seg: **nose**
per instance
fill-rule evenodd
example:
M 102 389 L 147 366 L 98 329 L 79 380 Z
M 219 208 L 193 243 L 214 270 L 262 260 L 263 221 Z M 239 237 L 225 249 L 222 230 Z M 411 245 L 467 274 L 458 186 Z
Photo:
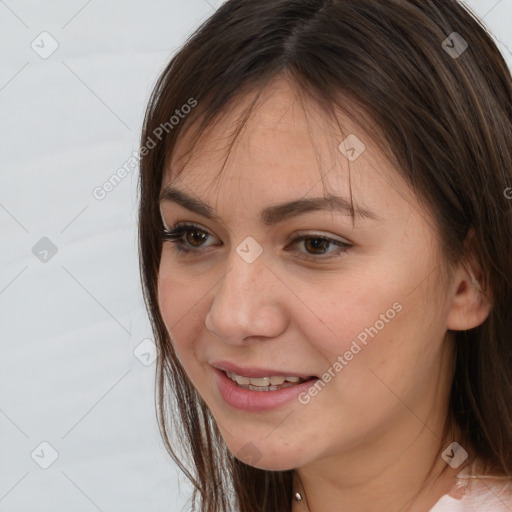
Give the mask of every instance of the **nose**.
M 215 289 L 214 295 L 210 309 L 205 319 L 205 328 L 226 343 L 237 345 L 247 342 L 247 338 L 273 338 L 278 336 L 286 329 L 287 319 L 283 305 L 283 301 L 286 297 L 287 289 L 283 283 L 265 263 L 262 254 L 252 263 L 247 262 L 235 252 L 227 270 L 220 282 Z

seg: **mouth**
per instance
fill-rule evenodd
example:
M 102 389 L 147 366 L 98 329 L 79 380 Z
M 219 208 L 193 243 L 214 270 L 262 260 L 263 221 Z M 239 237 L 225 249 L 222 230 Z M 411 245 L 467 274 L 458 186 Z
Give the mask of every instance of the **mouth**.
M 270 369 L 242 368 L 226 362 L 212 364 L 215 385 L 224 402 L 235 409 L 253 413 L 259 413 L 268 411 L 291 404 L 319 380 L 316 376 L 309 376 L 305 374 L 293 375 L 278 369 Z
M 312 376 L 307 378 L 303 378 L 296 376 L 284 376 L 280 375 L 260 377 L 249 377 L 237 374 L 233 372 L 221 370 L 228 378 L 235 382 L 238 387 L 249 390 L 261 392 L 276 391 L 304 383 L 316 379 L 316 377 Z

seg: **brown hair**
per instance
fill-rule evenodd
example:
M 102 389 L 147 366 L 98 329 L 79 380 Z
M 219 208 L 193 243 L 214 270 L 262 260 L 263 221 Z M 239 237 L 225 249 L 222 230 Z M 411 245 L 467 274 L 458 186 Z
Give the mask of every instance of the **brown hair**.
M 159 199 L 164 167 L 175 149 L 178 139 L 190 127 L 195 127 L 199 135 L 244 94 L 261 91 L 271 79 L 285 74 L 299 90 L 332 117 L 337 109 L 346 112 L 378 140 L 435 221 L 448 272 L 458 261 L 475 261 L 477 276 L 484 295 L 493 300 L 490 314 L 482 324 L 467 331 L 448 331 L 454 342 L 454 374 L 445 434 L 450 424 L 457 424 L 477 456 L 491 465 L 496 473 L 512 476 L 512 204 L 512 88 L 511 72 L 484 24 L 465 5 L 453 0 L 228 0 L 191 37 L 163 71 L 149 100 L 142 132 L 139 221 L 140 267 L 144 298 L 159 351 L 157 366 L 157 408 L 162 437 L 171 456 L 195 486 L 193 500 L 201 512 L 227 512 L 233 506 L 241 512 L 283 512 L 291 509 L 293 471 L 267 471 L 247 465 L 229 452 L 209 411 L 178 360 L 159 309 L 157 287 L 162 244 Z M 177 110 L 194 101 L 197 107 L 176 124 L 168 122 Z M 452 34 L 456 31 L 469 46 L 459 56 L 449 52 L 464 49 Z M 155 147 L 147 151 L 150 138 Z

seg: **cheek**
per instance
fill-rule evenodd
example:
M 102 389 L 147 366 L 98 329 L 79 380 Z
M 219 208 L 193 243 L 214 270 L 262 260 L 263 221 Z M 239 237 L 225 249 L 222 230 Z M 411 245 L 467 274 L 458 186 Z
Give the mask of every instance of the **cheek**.
M 193 351 L 195 346 L 195 341 L 200 335 L 204 321 L 205 312 L 203 312 L 204 306 L 201 302 L 201 294 L 198 295 L 190 285 L 190 282 L 187 283 L 178 279 L 165 276 L 159 277 L 158 284 L 158 301 L 161 314 L 170 336 L 174 347 L 178 356 L 181 361 L 185 361 Z
M 312 338 L 318 340 L 317 348 L 328 362 L 328 367 L 335 376 L 328 385 L 333 386 L 332 393 L 326 400 L 334 397 L 356 416 L 370 422 L 377 417 L 390 415 L 390 411 L 400 410 L 402 401 L 409 404 L 418 402 L 436 373 L 439 362 L 442 333 L 423 311 L 424 296 L 428 291 L 426 285 L 408 296 L 408 288 L 381 290 L 359 288 L 350 298 L 335 302 L 330 301 L 327 309 L 337 311 L 338 318 L 331 313 L 329 326 L 334 326 L 336 334 L 331 334 L 331 341 Z
M 305 339 L 310 340 L 323 355 L 332 363 L 341 355 L 352 350 L 352 354 L 347 354 L 348 358 L 360 358 L 372 341 L 380 338 L 403 321 L 403 294 L 396 288 L 382 284 L 377 288 L 376 283 L 380 279 L 355 278 L 344 278 L 338 282 L 332 280 L 328 288 L 324 287 L 321 293 L 307 295 L 306 290 L 298 291 L 300 296 L 307 299 L 303 301 L 308 308 L 300 313 L 296 312 L 295 320 L 299 322 Z
M 304 338 L 309 341 L 320 356 L 326 371 L 337 377 L 330 379 L 343 395 L 352 396 L 371 395 L 386 387 L 378 380 L 398 382 L 399 389 L 406 390 L 407 384 L 399 384 L 403 380 L 413 380 L 417 365 L 424 356 L 426 365 L 435 354 L 431 341 L 433 334 L 426 317 L 421 315 L 422 296 L 429 291 L 422 287 L 411 295 L 408 283 L 383 275 L 368 279 L 360 279 L 351 283 L 347 280 L 323 289 L 322 293 L 307 301 L 310 311 L 306 314 L 295 314 Z

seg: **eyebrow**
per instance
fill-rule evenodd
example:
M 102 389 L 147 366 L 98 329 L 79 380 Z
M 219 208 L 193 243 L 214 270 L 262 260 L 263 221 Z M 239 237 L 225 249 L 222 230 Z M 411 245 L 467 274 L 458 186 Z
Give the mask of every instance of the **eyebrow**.
M 303 198 L 267 207 L 261 212 L 260 217 L 262 224 L 269 226 L 273 226 L 290 218 L 317 211 L 330 211 L 347 215 L 353 215 L 361 219 L 382 220 L 380 216 L 369 210 L 360 206 L 352 208 L 350 203 L 346 198 L 330 195 L 325 197 L 313 198 Z M 220 218 L 215 212 L 213 208 L 199 199 L 189 196 L 185 192 L 171 186 L 167 186 L 162 189 L 159 199 L 160 203 L 165 202 L 174 202 L 183 207 L 191 211 L 201 215 L 213 221 L 222 222 Z

